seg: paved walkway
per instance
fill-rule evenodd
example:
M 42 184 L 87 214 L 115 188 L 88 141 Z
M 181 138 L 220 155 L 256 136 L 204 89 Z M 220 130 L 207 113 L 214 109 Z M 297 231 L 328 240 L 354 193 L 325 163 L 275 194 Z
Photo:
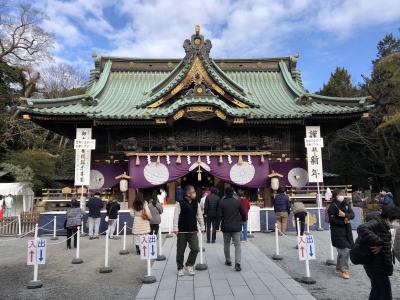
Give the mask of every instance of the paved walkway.
M 205 244 L 204 260 L 208 266 L 208 270 L 202 271 L 197 271 L 194 277 L 189 276 L 177 277 L 175 257 L 176 253 L 176 237 L 167 239 L 164 244 L 164 253 L 167 257 L 167 261 L 155 261 L 152 267 L 152 273 L 157 279 L 156 283 L 142 286 L 136 298 L 138 300 L 151 299 L 164 300 L 179 299 L 199 299 L 203 300 L 214 299 L 239 299 L 243 300 L 260 299 L 315 299 L 306 290 L 266 256 L 251 242 L 242 243 L 242 272 L 237 272 L 231 267 L 225 266 L 221 234 L 219 234 L 215 244 Z M 234 249 L 232 245 L 231 250 L 232 260 L 234 260 Z

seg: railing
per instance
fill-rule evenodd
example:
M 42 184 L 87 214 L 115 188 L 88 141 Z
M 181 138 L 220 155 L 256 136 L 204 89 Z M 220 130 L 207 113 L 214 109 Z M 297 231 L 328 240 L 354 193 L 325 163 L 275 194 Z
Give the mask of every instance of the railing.
M 0 222 L 0 235 L 16 235 L 20 233 L 23 234 L 30 231 L 34 229 L 35 225 L 39 220 L 39 212 L 22 212 L 20 215 L 21 221 L 20 223 L 17 216 L 3 218 Z M 21 229 L 18 227 L 21 226 Z

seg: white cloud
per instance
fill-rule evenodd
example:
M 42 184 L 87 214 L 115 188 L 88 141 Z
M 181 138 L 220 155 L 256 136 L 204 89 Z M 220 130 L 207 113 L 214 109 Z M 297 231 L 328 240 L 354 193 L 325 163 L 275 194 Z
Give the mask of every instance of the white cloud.
M 60 0 L 42 0 L 38 4 L 51 18 L 43 23 L 46 29 L 55 33 L 61 46 L 56 47 L 59 51 L 73 51 L 74 46 L 88 49 L 108 47 L 110 50 L 103 54 L 140 57 L 182 57 L 184 53 L 182 47 L 183 41 L 193 33 L 195 24 L 200 24 L 204 35 L 213 42 L 212 57 L 228 56 L 268 56 L 272 53 L 286 54 L 285 41 L 296 35 L 307 35 L 317 31 L 323 34 L 329 34 L 329 38 L 348 39 L 362 27 L 386 24 L 400 19 L 400 1 L 396 0 L 269 0 L 205 0 L 201 1 L 163 0 L 75 0 L 67 2 Z M 112 10 L 126 22 L 121 25 L 120 20 L 111 20 L 107 11 Z M 92 33 L 99 35 L 108 41 L 108 45 L 98 45 Z

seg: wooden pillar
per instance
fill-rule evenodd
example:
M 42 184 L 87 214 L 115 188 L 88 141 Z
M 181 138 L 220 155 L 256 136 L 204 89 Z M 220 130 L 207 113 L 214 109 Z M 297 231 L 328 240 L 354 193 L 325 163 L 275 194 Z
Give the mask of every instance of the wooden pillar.
M 136 195 L 136 189 L 132 188 L 129 188 L 128 193 L 128 207 L 131 208 L 132 208 L 134 199 L 135 199 Z
M 263 187 L 263 192 L 262 192 L 264 203 L 264 207 L 272 207 L 272 196 L 271 189 L 268 187 L 264 188 Z
M 176 182 L 174 181 L 167 184 L 168 192 L 168 204 L 175 204 L 176 200 L 175 195 L 176 186 Z

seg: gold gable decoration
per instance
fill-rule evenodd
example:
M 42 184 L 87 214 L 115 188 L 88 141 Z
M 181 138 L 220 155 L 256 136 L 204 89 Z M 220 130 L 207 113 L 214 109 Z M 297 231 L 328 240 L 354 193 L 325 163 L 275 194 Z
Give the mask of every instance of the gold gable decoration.
M 162 105 L 185 88 L 187 88 L 193 83 L 196 85 L 204 84 L 216 92 L 230 102 L 236 106 L 242 108 L 248 108 L 248 105 L 235 98 L 230 95 L 213 80 L 207 72 L 200 58 L 196 56 L 193 61 L 192 65 L 186 76 L 167 94 L 160 98 L 156 101 L 148 105 L 147 108 L 156 108 Z

